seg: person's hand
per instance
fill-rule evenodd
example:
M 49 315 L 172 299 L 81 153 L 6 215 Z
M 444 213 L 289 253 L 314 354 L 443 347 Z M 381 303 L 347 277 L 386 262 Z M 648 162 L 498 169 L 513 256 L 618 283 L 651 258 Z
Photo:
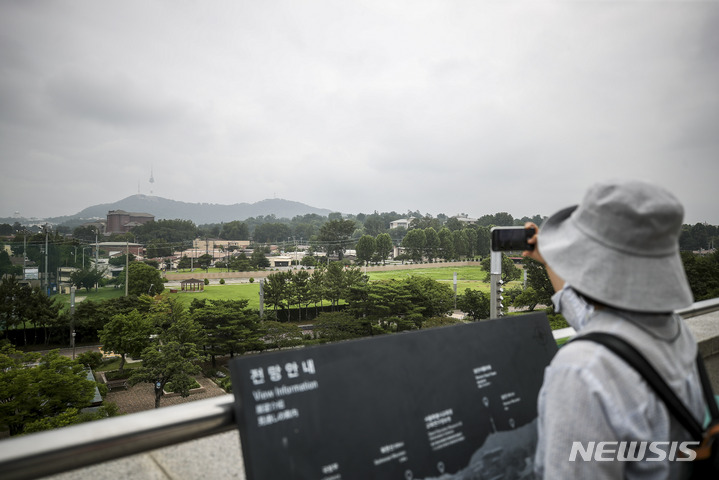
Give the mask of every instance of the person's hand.
M 563 279 L 549 266 L 541 255 L 538 241 L 539 229 L 535 223 L 531 222 L 525 222 L 525 228 L 535 228 L 535 234 L 526 242 L 535 247 L 533 250 L 525 250 L 522 254 L 522 256 L 533 259 L 544 265 L 551 283 L 555 291 L 558 291 L 563 288 L 565 283 Z
M 525 228 L 534 228 L 535 232 L 533 236 L 529 239 L 528 239 L 527 243 L 534 246 L 534 250 L 527 250 L 523 251 L 522 256 L 530 258 L 539 262 L 546 266 L 546 264 L 539 250 L 538 240 L 539 228 L 535 223 L 531 222 L 525 222 Z

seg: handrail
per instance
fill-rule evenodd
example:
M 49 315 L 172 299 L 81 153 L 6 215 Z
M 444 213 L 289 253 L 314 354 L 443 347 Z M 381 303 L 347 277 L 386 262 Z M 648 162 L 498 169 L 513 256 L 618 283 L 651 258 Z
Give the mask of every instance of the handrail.
M 40 432 L 0 441 L 0 471 L 4 480 L 22 480 L 46 476 L 160 448 L 183 442 L 236 429 L 233 401 L 234 395 L 224 395 L 218 397 L 86 423 L 45 432 Z M 676 311 L 686 318 L 700 315 L 719 310 L 719 298 L 697 302 L 689 308 Z
M 694 317 L 717 311 L 719 311 L 719 298 L 710 299 L 696 302 L 691 305 L 691 306 L 681 309 L 674 311 L 685 319 Z M 554 330 L 553 335 L 556 340 L 573 336 L 577 333 L 573 327 L 568 327 L 562 329 Z
M 36 478 L 92 465 L 211 435 L 222 433 L 236 428 L 233 406 L 234 395 L 223 395 L 208 399 L 81 424 L 50 431 L 36 433 L 0 441 L 0 470 L 3 480 L 20 480 Z

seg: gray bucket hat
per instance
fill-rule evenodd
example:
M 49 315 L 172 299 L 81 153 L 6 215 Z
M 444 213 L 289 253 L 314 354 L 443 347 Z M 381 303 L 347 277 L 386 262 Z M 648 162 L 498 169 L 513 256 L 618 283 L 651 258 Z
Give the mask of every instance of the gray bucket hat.
M 633 311 L 654 312 L 668 312 L 691 305 L 693 298 L 679 253 L 678 241 L 683 219 L 683 207 L 672 194 L 657 186 L 639 181 L 618 180 L 596 184 L 589 189 L 581 205 L 564 209 L 551 216 L 542 225 L 538 238 L 539 251 L 548 265 L 574 289 L 592 299 L 612 307 Z

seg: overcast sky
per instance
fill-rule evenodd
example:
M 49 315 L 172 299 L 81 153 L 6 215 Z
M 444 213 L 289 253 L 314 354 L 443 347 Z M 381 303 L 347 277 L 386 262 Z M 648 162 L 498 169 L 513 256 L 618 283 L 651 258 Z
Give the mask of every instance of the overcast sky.
M 139 192 L 182 201 L 227 204 L 282 198 L 346 213 L 385 211 L 481 215 L 505 210 L 516 217 L 548 214 L 580 201 L 586 188 L 597 180 L 618 177 L 649 179 L 670 189 L 686 205 L 685 223 L 707 222 L 718 225 L 719 123 L 719 2 L 681 1 L 483 1 L 479 0 L 263 1 L 0 1 L 0 216 L 68 216 L 94 204 L 113 202 Z

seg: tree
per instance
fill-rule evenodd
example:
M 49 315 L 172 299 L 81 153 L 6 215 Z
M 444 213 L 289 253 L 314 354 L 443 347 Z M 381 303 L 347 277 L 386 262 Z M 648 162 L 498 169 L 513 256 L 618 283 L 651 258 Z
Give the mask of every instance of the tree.
M 285 303 L 287 303 L 287 308 L 289 308 L 289 302 L 287 302 L 290 286 L 288 282 L 288 272 L 278 272 L 267 276 L 263 286 L 265 304 L 274 308 L 275 316 L 276 318 L 278 306 L 281 310 L 285 308 Z M 289 320 L 289 312 L 287 312 L 287 320 Z
M 319 231 L 318 240 L 324 244 L 328 256 L 336 253 L 341 261 L 349 240 L 356 227 L 355 221 L 349 220 L 335 219 L 329 221 L 322 226 Z
M 421 261 L 426 241 L 426 237 L 424 231 L 420 229 L 412 229 L 407 232 L 407 234 L 402 241 L 402 245 L 405 249 L 412 260 L 416 262 Z
M 108 263 L 111 265 L 116 266 L 125 266 L 127 263 L 135 261 L 136 257 L 131 252 L 129 255 L 129 260 L 125 258 L 128 256 L 125 254 L 120 255 L 109 259 Z
M 96 267 L 73 271 L 70 275 L 70 283 L 80 289 L 84 287 L 88 293 L 103 277 L 103 275 Z
M 129 382 L 132 386 L 138 383 L 145 382 L 155 385 L 154 393 L 155 397 L 155 408 L 159 408 L 161 399 L 164 394 L 164 389 L 168 382 L 172 382 L 175 391 L 183 397 L 189 396 L 189 391 L 195 382 L 192 376 L 201 372 L 198 363 L 202 356 L 194 343 L 182 343 L 176 340 L 166 338 L 162 344 L 153 344 L 142 351 L 142 366 L 134 370 Z
M 449 261 L 455 257 L 454 240 L 453 242 L 452 232 L 448 228 L 444 227 L 438 232 L 440 243 L 441 256 L 445 261 Z
M 206 270 L 207 271 L 213 262 L 214 260 L 213 256 L 207 253 L 200 256 L 196 259 L 195 263 L 198 267 Z
M 250 259 L 250 263 L 254 268 L 261 269 L 266 268 L 270 266 L 270 260 L 266 257 L 264 252 L 259 248 L 255 248 L 252 254 Z
M 27 285 L 20 284 L 15 277 L 11 276 L 0 283 L 0 324 L 7 337 L 7 332 L 10 328 L 22 326 L 24 344 L 27 345 L 27 323 L 37 326 L 45 326 L 59 322 L 58 314 L 60 307 L 54 300 L 47 296 L 45 292 L 38 287 L 31 288 Z M 47 331 L 44 338 L 47 342 Z
M 456 230 L 452 232 L 452 238 L 454 246 L 455 254 L 455 258 L 460 259 L 468 254 L 469 248 L 469 244 L 467 236 L 464 230 Z
M 72 237 L 77 240 L 88 243 L 94 243 L 97 237 L 96 236 L 98 232 L 96 227 L 92 225 L 82 225 L 77 227 L 73 230 Z
M 490 300 L 484 292 L 467 288 L 462 296 L 460 295 L 457 300 L 457 308 L 469 316 L 475 321 L 483 319 L 489 318 L 490 314 Z
M 368 264 L 375 252 L 376 247 L 376 243 L 375 238 L 370 235 L 363 235 L 356 244 L 357 259 L 366 264 Z
M 361 325 L 355 319 L 352 315 L 344 312 L 323 312 L 315 320 L 313 329 L 317 337 L 330 342 L 362 337 L 365 333 Z
M 188 269 L 192 267 L 193 261 L 187 256 L 185 255 L 184 254 L 178 262 L 177 268 L 180 269 Z
M 522 274 L 521 270 L 516 266 L 512 260 L 503 253 L 501 255 L 501 266 L 502 272 L 501 279 L 506 283 L 520 278 Z M 491 273 L 491 257 L 487 257 L 481 261 L 481 266 L 486 271 L 485 282 L 489 282 Z
M 135 310 L 145 313 L 149 307 L 140 302 L 139 297 L 135 295 L 129 295 L 101 301 L 94 301 L 86 300 L 76 305 L 74 319 L 74 326 L 79 335 L 85 334 L 90 335 L 96 335 L 115 315 L 122 314 L 127 314 Z
M 433 227 L 429 227 L 424 230 L 425 238 L 425 244 L 424 249 L 425 255 L 431 263 L 438 255 L 440 244 L 440 239 L 438 233 Z
M 339 262 L 330 262 L 324 272 L 323 279 L 323 290 L 326 297 L 331 303 L 333 307 L 337 305 L 343 294 L 344 290 L 343 264 Z
M 533 311 L 538 304 L 538 296 L 536 292 L 532 287 L 528 287 L 519 295 L 513 300 L 513 306 L 518 307 L 528 307 L 529 311 Z
M 524 263 L 524 267 L 527 273 L 527 289 L 531 288 L 534 292 L 536 304 L 547 305 L 552 311 L 554 307 L 551 298 L 554 293 L 554 289 L 544 266 L 540 263 L 525 256 Z
M 422 316 L 427 317 L 441 316 L 451 312 L 454 302 L 454 294 L 452 288 L 447 284 L 441 283 L 426 277 L 417 275 L 411 275 L 404 280 L 407 284 L 412 295 L 412 300 L 413 304 L 422 308 Z
M 204 346 L 206 352 L 210 355 L 213 367 L 216 367 L 216 356 L 241 354 L 248 350 L 261 349 L 262 345 L 259 339 L 261 336 L 259 315 L 257 311 L 247 307 L 248 301 L 243 299 L 234 301 L 230 300 L 201 301 L 193 300 L 190 309 L 191 318 L 201 326 L 204 334 Z
M 7 342 L 2 342 L 0 346 L 0 424 L 6 425 L 11 435 L 22 434 L 27 424 L 49 417 L 56 417 L 73 408 L 80 409 L 89 406 L 94 394 L 95 383 L 87 379 L 84 367 L 77 362 L 61 355 L 55 350 L 43 356 L 34 353 L 26 354 L 18 351 Z
M 129 265 L 129 272 L 128 293 L 134 295 L 139 296 L 143 294 L 160 294 L 164 289 L 164 283 L 162 279 L 160 271 L 142 262 L 134 262 Z
M 695 300 L 696 301 L 719 297 L 719 252 L 705 256 L 694 254 L 690 252 L 682 252 L 681 257 L 686 275 Z
M 383 266 L 386 262 L 386 260 L 392 251 L 393 247 L 393 242 L 391 236 L 387 233 L 382 233 L 376 236 L 375 242 L 376 246 L 376 250 L 378 257 L 382 260 Z
M 289 348 L 298 346 L 302 344 L 304 337 L 301 329 L 296 325 L 286 323 L 282 323 L 274 321 L 266 321 L 262 323 L 262 329 L 264 332 L 264 338 L 268 343 L 268 347 L 273 348 Z
M 221 239 L 230 240 L 245 240 L 249 239 L 249 230 L 246 224 L 242 222 L 238 221 L 232 221 L 222 225 L 222 229 L 219 236 Z
M 150 337 L 153 332 L 153 325 L 151 319 L 135 310 L 127 314 L 119 314 L 114 316 L 99 333 L 101 343 L 104 351 L 110 351 L 120 355 L 121 357 L 120 365 L 118 370 L 122 373 L 126 360 L 126 354 L 135 358 L 139 357 L 144 349 L 150 344 Z

